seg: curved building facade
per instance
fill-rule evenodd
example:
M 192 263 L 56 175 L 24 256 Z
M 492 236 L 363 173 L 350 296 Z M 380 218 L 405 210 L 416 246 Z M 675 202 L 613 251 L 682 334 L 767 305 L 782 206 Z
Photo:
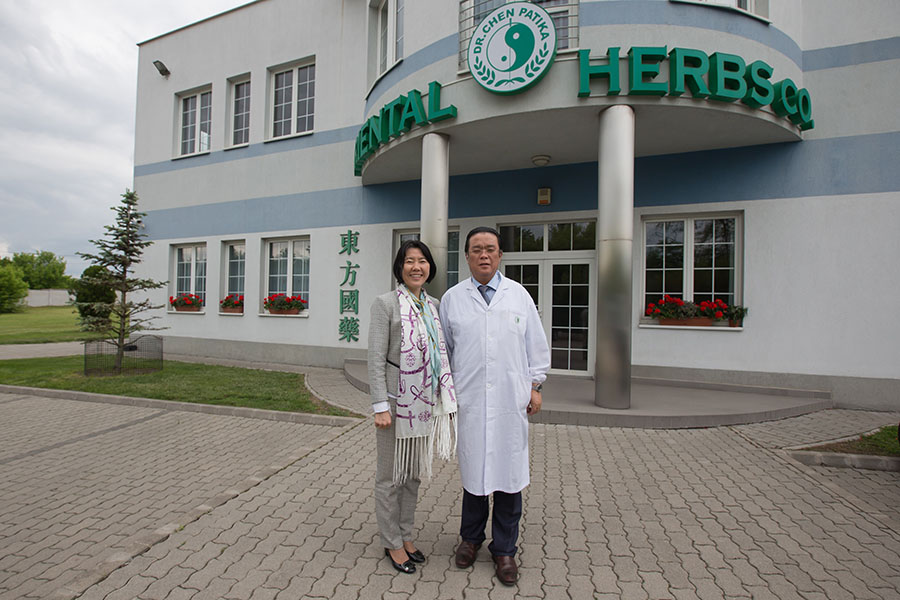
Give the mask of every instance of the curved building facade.
M 598 401 L 612 406 L 628 375 L 831 391 L 838 405 L 896 409 L 900 404 L 900 325 L 880 303 L 900 295 L 894 258 L 900 254 L 900 115 L 892 106 L 900 81 L 899 5 L 889 0 L 848 3 L 838 0 L 637 0 L 505 2 L 501 0 L 374 0 L 363 2 L 260 0 L 139 44 L 135 179 L 151 240 L 142 274 L 170 282 L 157 299 L 191 292 L 205 298 L 204 311 L 162 313 L 169 352 L 337 367 L 347 358 L 365 358 L 370 301 L 393 286 L 390 263 L 401 240 L 419 235 L 434 249 L 441 273 L 430 289 L 436 295 L 468 274 L 461 244 L 473 226 L 492 225 L 503 233 L 503 273 L 526 285 L 539 309 L 553 353 L 553 373 L 597 379 Z M 718 299 L 750 308 L 742 327 L 662 325 L 644 310 L 665 295 L 696 301 Z M 274 292 L 303 297 L 309 307 L 297 315 L 270 315 L 263 301 Z M 218 305 L 230 293 L 244 296 L 243 313 L 225 312 Z

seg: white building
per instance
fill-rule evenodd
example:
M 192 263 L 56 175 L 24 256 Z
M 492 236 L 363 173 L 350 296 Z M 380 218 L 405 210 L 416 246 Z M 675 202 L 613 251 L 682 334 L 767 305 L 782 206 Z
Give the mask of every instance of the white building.
M 900 114 L 894 103 L 900 88 L 900 4 L 893 0 L 607 0 L 550 0 L 505 6 L 503 0 L 259 0 L 140 44 L 134 182 L 153 244 L 146 253 L 143 274 L 171 282 L 156 300 L 188 292 L 206 297 L 202 312 L 164 312 L 169 352 L 337 367 L 347 358 L 364 358 L 370 302 L 393 285 L 390 263 L 401 239 L 422 230 L 452 282 L 468 275 L 459 242 L 477 225 L 497 226 L 504 235 L 503 273 L 525 283 L 537 301 L 553 351 L 553 373 L 593 376 L 625 338 L 635 375 L 832 391 L 837 405 L 900 409 L 900 324 L 892 305 L 900 295 L 897 260 L 900 250 Z M 697 301 L 718 297 L 750 308 L 741 328 L 662 326 L 644 316 L 644 306 L 666 293 Z M 300 294 L 309 308 L 296 316 L 267 314 L 262 299 L 273 292 Z M 631 256 L 631 293 L 615 295 L 615 261 Z M 224 314 L 217 306 L 228 293 L 244 293 L 243 314 Z M 549 34 L 543 8 L 555 26 L 555 57 Z

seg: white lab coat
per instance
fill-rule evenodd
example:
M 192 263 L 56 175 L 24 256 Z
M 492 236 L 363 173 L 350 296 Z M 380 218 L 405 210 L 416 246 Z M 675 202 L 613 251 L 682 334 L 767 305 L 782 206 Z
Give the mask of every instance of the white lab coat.
M 519 283 L 503 276 L 489 306 L 469 277 L 447 291 L 441 299 L 440 315 L 449 351 L 458 405 L 458 454 L 463 487 L 471 494 L 483 496 L 499 490 L 508 493 L 519 492 L 529 484 L 528 427 L 526 408 L 531 399 L 531 382 L 543 382 L 550 367 L 550 354 L 547 340 L 531 296 Z

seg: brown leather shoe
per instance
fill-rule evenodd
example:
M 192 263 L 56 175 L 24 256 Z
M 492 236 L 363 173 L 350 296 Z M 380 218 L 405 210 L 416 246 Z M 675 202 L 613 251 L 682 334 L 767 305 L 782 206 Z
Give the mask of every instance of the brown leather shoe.
M 509 586 L 515 585 L 518 579 L 518 569 L 514 556 L 501 556 L 493 555 L 492 557 L 495 564 L 495 572 L 499 581 L 503 584 Z
M 481 545 L 482 544 L 475 544 L 462 540 L 456 550 L 455 559 L 456 566 L 463 569 L 471 567 L 475 560 L 477 552 Z

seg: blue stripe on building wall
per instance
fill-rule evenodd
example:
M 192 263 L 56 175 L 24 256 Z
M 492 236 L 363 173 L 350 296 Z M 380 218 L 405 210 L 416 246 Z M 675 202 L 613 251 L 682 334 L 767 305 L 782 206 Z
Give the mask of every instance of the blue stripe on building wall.
M 881 61 L 900 59 L 900 37 L 893 37 L 884 39 L 833 47 L 804 51 L 803 56 L 803 71 L 810 71 L 849 66 Z
M 635 206 L 642 207 L 900 191 L 900 132 L 639 158 L 635 166 Z M 419 220 L 420 182 L 403 182 L 149 211 L 145 221 L 150 239 L 197 238 L 212 236 Z M 597 205 L 597 163 L 581 164 L 456 176 L 450 182 L 450 218 L 461 218 L 505 214 L 524 214 L 595 209 Z M 551 187 L 553 203 L 546 208 L 536 205 L 537 188 Z
M 579 23 L 581 27 L 612 25 L 661 25 L 707 29 L 738 36 L 752 40 L 776 50 L 800 66 L 803 53 L 795 41 L 776 27 L 755 18 L 717 7 L 673 2 L 663 0 L 638 2 L 631 0 L 602 0 L 589 2 L 581 2 L 579 10 Z
M 310 135 L 299 136 L 230 149 L 212 152 L 201 155 L 134 166 L 134 177 L 140 177 L 190 168 L 207 166 L 220 163 L 251 158 L 283 152 L 287 152 L 351 141 L 355 142 L 360 125 L 316 132 Z

